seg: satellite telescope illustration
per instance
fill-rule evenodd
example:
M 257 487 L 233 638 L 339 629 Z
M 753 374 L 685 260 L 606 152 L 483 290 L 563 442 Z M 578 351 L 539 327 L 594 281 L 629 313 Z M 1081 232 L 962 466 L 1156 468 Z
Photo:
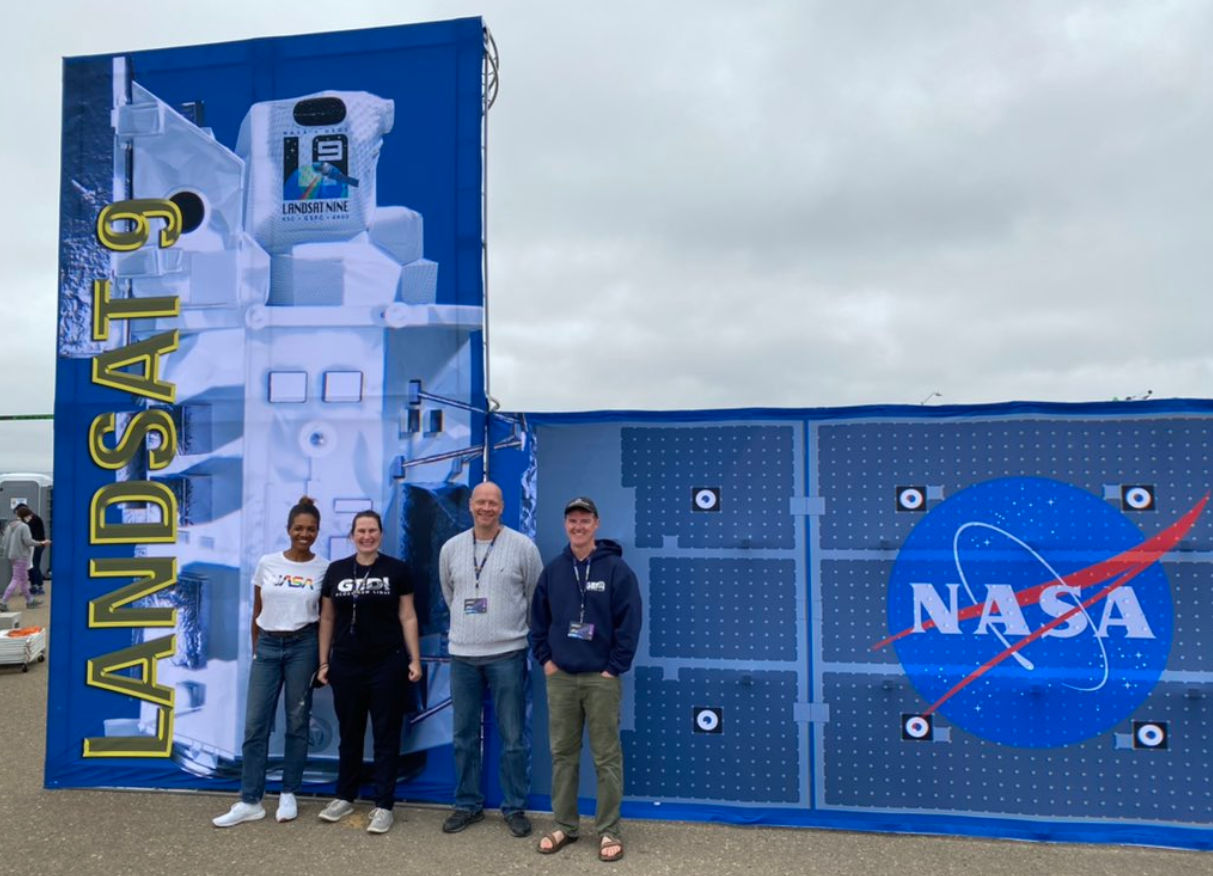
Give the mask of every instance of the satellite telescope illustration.
M 114 61 L 114 191 L 98 193 L 99 200 L 169 199 L 181 209 L 184 231 L 174 248 L 111 254 L 116 297 L 178 296 L 179 317 L 135 320 L 106 342 L 114 347 L 176 327 L 180 347 L 163 360 L 163 379 L 178 387 L 170 412 L 178 432 L 179 454 L 160 472 L 120 470 L 118 480 L 151 477 L 171 486 L 180 510 L 178 544 L 135 548 L 145 556 L 171 550 L 178 559 L 179 585 L 151 599 L 177 608 L 177 654 L 160 668 L 160 682 L 177 690 L 173 756 L 195 774 L 222 776 L 238 774 L 249 659 L 253 570 L 260 555 L 286 546 L 285 513 L 303 494 L 314 497 L 324 518 L 315 551 L 331 560 L 353 553 L 345 536 L 356 512 L 372 508 L 385 519 L 384 551 L 409 559 L 414 569 L 426 681 L 401 743 L 408 769 L 415 770 L 428 749 L 451 742 L 443 605 L 431 561 L 444 539 L 459 530 L 468 491 L 467 464 L 483 452 L 472 428 L 473 334 L 482 328 L 482 307 L 437 304 L 438 264 L 424 257 L 424 217 L 405 206 L 376 203 L 376 175 L 381 143 L 396 125 L 393 102 L 365 92 L 325 92 L 250 105 L 234 150 L 217 141 L 209 130 L 139 85 L 122 59 Z M 315 693 L 308 780 L 330 780 L 336 769 L 337 729 L 329 690 Z M 139 719 L 106 721 L 107 734 L 154 733 L 155 710 L 145 705 Z M 61 333 L 61 356 L 89 356 L 98 346 L 69 325 Z M 271 760 L 282 753 L 282 720 L 271 741 Z M 126 508 L 127 521 L 146 512 Z

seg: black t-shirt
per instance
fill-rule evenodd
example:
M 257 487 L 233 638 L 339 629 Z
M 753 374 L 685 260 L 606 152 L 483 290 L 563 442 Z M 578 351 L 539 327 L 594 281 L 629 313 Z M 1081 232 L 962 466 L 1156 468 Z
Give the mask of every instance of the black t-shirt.
M 46 533 L 43 520 L 37 514 L 32 514 L 27 523 L 30 530 L 31 536 L 35 541 L 41 541 L 46 540 Z
M 398 559 L 381 554 L 370 567 L 358 564 L 355 556 L 332 562 L 327 569 L 322 587 L 322 596 L 331 599 L 335 612 L 332 646 L 334 653 L 349 659 L 365 662 L 377 661 L 406 646 L 399 617 L 399 598 L 414 593 L 408 566 Z

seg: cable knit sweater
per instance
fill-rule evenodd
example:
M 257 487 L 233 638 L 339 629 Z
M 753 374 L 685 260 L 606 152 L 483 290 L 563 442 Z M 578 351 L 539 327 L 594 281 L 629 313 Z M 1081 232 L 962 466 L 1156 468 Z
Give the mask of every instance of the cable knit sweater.
M 455 657 L 489 657 L 526 649 L 528 642 L 530 602 L 543 565 L 539 552 L 531 539 L 503 525 L 490 550 L 488 542 L 476 542 L 473 529 L 446 541 L 440 553 L 439 570 L 442 592 L 450 611 L 449 651 Z M 470 614 L 465 608 L 469 600 L 487 599 L 486 612 Z M 477 561 L 483 563 L 478 588 L 474 565 Z

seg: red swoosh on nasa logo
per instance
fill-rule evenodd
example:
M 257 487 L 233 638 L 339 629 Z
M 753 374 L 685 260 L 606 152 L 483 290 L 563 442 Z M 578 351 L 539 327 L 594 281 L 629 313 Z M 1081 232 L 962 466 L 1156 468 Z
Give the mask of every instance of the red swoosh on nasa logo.
M 1171 550 L 1190 531 L 1211 497 L 1207 492 L 1193 507 L 1170 526 L 1138 545 L 1112 557 L 1066 576 L 1065 583 L 1083 590 L 1099 585 L 1118 575 L 1129 575 L 1125 580 L 1131 579 Z M 1038 604 L 1044 590 L 1056 584 L 1058 579 L 1050 579 L 1043 583 L 1020 591 L 1016 594 L 1018 605 L 1023 606 Z M 914 627 L 909 627 L 872 645 L 871 650 L 878 650 L 912 633 Z M 958 620 L 971 619 L 980 615 L 983 605 L 976 604 L 958 611 Z M 1039 636 L 1034 634 L 993 659 L 999 661 Z M 1078 607 L 1042 628 L 1038 633 L 1051 629 L 1078 611 Z M 1099 601 L 1124 581 L 1097 593 L 1095 601 Z M 923 631 L 935 628 L 935 622 L 928 620 L 922 624 Z

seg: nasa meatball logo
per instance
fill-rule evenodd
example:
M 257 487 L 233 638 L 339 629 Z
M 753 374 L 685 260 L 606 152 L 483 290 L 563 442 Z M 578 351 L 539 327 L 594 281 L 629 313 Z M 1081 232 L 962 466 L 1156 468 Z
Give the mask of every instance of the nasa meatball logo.
M 926 513 L 903 543 L 890 576 L 887 609 L 889 636 L 873 645 L 874 651 L 893 646 L 907 676 L 926 704 L 917 715 L 902 716 L 903 739 L 926 739 L 935 714 L 982 739 L 1019 748 L 1065 747 L 1107 732 L 1128 718 L 1152 692 L 1167 663 L 1175 623 L 1169 582 L 1160 561 L 1193 526 L 1208 500 L 1207 494 L 1178 519 L 1143 533 L 1123 509 L 1085 490 L 1052 479 L 1021 477 L 987 481 L 958 492 Z M 1133 502 L 1146 504 L 1145 495 L 1134 493 Z M 1151 487 L 1148 505 L 1155 506 Z

